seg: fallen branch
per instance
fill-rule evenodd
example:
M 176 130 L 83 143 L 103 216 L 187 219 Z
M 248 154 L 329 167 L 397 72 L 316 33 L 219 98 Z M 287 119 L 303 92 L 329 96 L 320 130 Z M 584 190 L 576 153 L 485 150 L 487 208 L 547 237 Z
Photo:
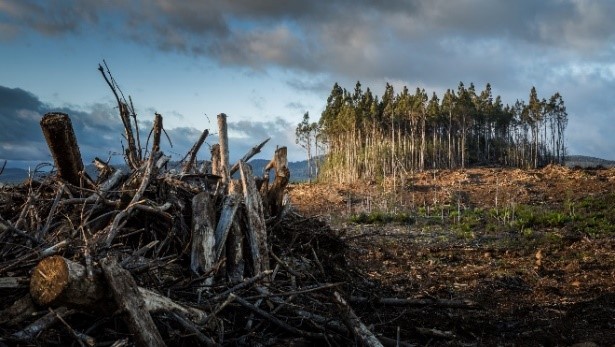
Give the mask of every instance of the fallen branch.
M 339 312 L 347 325 L 361 343 L 366 346 L 377 347 L 383 347 L 382 343 L 378 340 L 374 334 L 369 330 L 346 302 L 343 298 L 337 291 L 333 293 L 335 301 L 339 308 Z

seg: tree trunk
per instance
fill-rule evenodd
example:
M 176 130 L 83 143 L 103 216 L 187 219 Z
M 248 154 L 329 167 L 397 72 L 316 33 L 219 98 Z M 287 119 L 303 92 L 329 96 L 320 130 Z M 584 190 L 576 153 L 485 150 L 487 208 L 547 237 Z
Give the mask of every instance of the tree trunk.
M 193 197 L 192 204 L 193 217 L 192 220 L 192 239 L 191 262 L 190 266 L 192 271 L 197 274 L 201 272 L 205 272 L 211 268 L 216 261 L 215 256 L 214 217 L 213 205 L 209 193 L 202 192 Z

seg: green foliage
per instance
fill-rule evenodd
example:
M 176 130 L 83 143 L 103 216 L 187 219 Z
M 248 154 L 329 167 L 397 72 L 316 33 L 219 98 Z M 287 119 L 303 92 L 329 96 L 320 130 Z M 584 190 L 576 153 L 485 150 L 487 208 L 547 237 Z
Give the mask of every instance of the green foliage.
M 379 211 L 373 211 L 369 213 L 363 212 L 352 216 L 348 219 L 352 222 L 358 224 L 386 224 L 390 223 L 409 224 L 414 224 L 415 219 L 407 213 L 387 213 Z
M 468 165 L 479 165 L 490 164 L 521 167 L 535 167 L 551 163 L 561 163 L 565 155 L 565 129 L 567 125 L 567 115 L 562 96 L 557 93 L 547 100 L 540 99 L 535 88 L 531 89 L 528 102 L 519 100 L 513 105 L 505 105 L 500 96 L 493 96 L 490 83 L 483 90 L 478 92 L 472 82 L 467 88 L 461 81 L 456 90 L 448 89 L 441 99 L 435 92 L 429 93 L 418 87 L 413 94 L 406 86 L 398 94 L 388 82 L 381 100 L 357 81 L 353 91 L 349 92 L 336 83 L 333 87 L 317 127 L 318 135 L 326 145 L 329 156 L 343 156 L 345 160 L 333 160 L 319 172 L 322 176 L 322 181 L 353 182 L 359 179 L 374 180 L 379 178 L 403 175 L 413 171 L 422 171 L 427 168 L 462 168 Z M 298 139 L 313 125 L 305 120 L 297 130 Z

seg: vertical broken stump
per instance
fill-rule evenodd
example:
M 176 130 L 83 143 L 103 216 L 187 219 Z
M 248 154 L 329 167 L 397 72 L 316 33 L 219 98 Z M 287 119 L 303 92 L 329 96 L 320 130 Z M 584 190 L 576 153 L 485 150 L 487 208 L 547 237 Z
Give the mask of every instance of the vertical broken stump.
M 75 186 L 81 186 L 83 181 L 85 187 L 92 188 L 91 180 L 85 175 L 83 163 L 70 118 L 67 114 L 54 112 L 45 114 L 40 122 L 43 133 L 51 153 L 60 178 L 65 181 Z M 85 179 L 82 180 L 82 172 Z

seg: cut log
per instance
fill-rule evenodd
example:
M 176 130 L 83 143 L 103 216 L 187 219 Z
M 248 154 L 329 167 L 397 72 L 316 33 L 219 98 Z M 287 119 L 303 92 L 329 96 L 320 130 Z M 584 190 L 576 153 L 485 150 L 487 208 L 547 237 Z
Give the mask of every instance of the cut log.
M 120 267 L 116 260 L 108 257 L 101 260 L 100 264 L 104 275 L 110 288 L 116 303 L 129 329 L 134 336 L 134 340 L 137 346 L 166 346 L 150 314 L 145 308 L 145 302 L 140 294 L 134 279 L 127 270 Z
M 245 231 L 251 257 L 251 265 L 255 275 L 261 272 L 269 269 L 269 263 L 266 226 L 265 222 L 261 197 L 256 187 L 253 175 L 249 166 L 245 162 L 240 162 L 240 169 L 241 177 L 244 193 L 244 201 L 246 209 L 247 219 L 247 227 Z
M 228 134 L 227 127 L 226 114 L 222 113 L 217 116 L 219 132 L 218 134 L 220 147 L 221 176 L 223 184 L 228 184 L 230 178 L 229 163 L 229 157 Z
M 85 173 L 81 155 L 71 121 L 68 115 L 64 113 L 46 113 L 43 117 L 40 123 L 43 133 L 58 171 L 58 176 L 63 180 L 75 186 L 79 187 L 94 188 L 91 180 Z
M 101 283 L 102 279 L 100 275 L 96 275 L 91 278 L 87 276 L 86 268 L 80 264 L 74 262 L 59 256 L 51 256 L 40 261 L 32 273 L 30 284 L 30 293 L 33 300 L 36 304 L 44 306 L 58 306 L 63 305 L 81 308 L 97 308 L 103 300 L 105 294 Z
M 192 220 L 192 237 L 191 260 L 191 270 L 197 274 L 208 271 L 214 264 L 216 260 L 215 251 L 214 222 L 214 214 L 213 205 L 209 193 L 202 192 L 193 197 L 192 204 L 193 217 Z

